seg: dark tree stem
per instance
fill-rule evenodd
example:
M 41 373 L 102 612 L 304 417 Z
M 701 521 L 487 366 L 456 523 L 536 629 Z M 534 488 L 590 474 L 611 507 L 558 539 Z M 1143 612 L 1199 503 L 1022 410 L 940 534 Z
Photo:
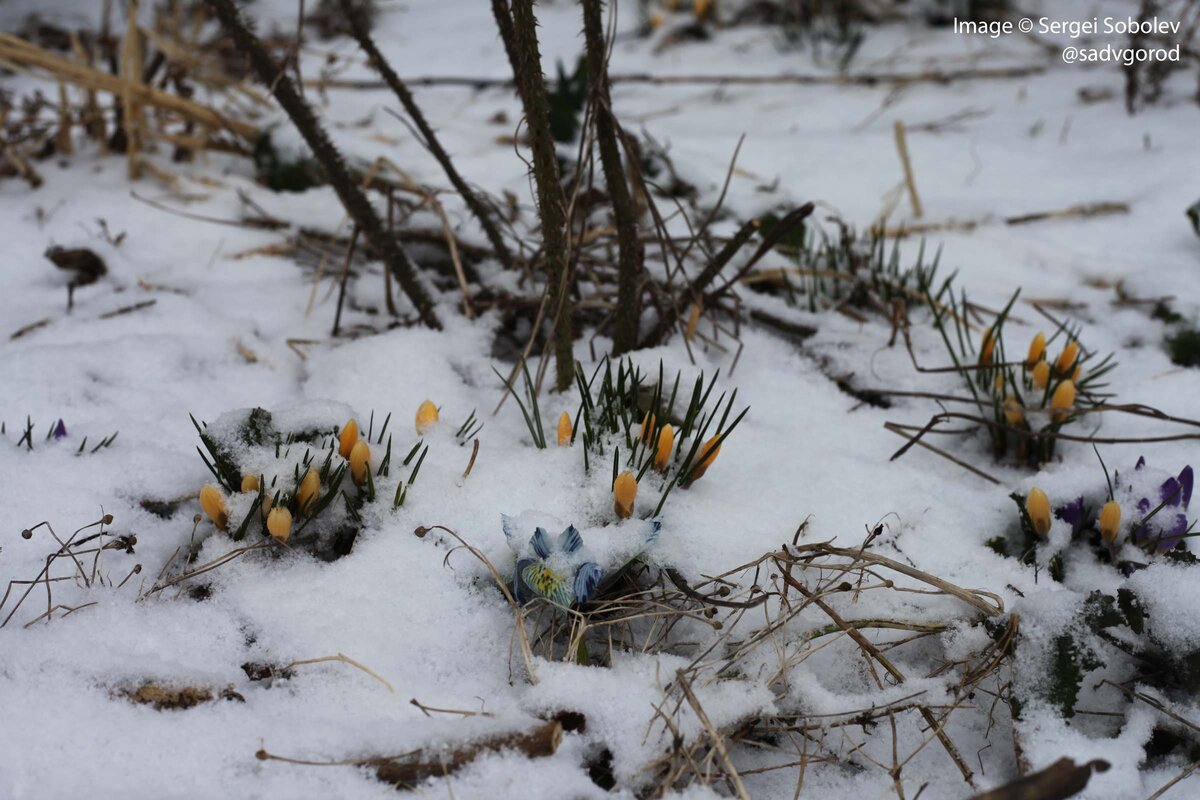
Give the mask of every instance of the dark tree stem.
M 559 391 L 567 390 L 574 380 L 573 331 L 570 295 L 570 282 L 565 225 L 566 209 L 565 197 L 559 177 L 557 158 L 549 121 L 549 106 L 540 57 L 532 0 L 513 0 L 511 10 L 514 51 L 517 69 L 516 79 L 524 105 L 533 158 L 533 171 L 538 197 L 538 206 L 543 236 L 543 248 L 550 291 L 551 308 L 555 310 L 554 321 L 556 364 L 556 385 Z
M 431 328 L 442 329 L 432 300 L 418 279 L 415 267 L 396 239 L 387 233 L 369 200 L 353 179 L 342 157 L 320 124 L 311 108 L 299 94 L 286 69 L 277 64 L 243 18 L 232 0 L 206 0 L 239 50 L 245 53 L 260 81 L 266 85 L 305 139 L 314 156 L 320 164 L 348 214 L 365 236 L 369 244 L 381 257 L 417 310 L 422 322 Z
M 520 66 L 515 49 L 512 17 L 507 0 L 492 0 L 492 7 L 501 40 L 514 75 L 514 83 L 518 93 L 522 92 L 519 78 Z
M 448 154 L 443 148 L 403 80 L 399 77 L 381 53 L 373 40 L 361 10 L 354 7 L 352 0 L 341 0 L 342 9 L 349 23 L 352 34 L 368 57 L 371 63 L 394 93 L 420 133 L 425 145 L 441 166 L 450 182 L 462 197 L 466 205 L 478 220 L 503 267 L 507 269 L 514 268 L 512 257 L 488 209 L 458 172 Z
M 637 218 L 629 185 L 623 167 L 616 133 L 617 123 L 611 105 L 607 67 L 607 50 L 602 23 L 602 0 L 583 0 L 582 6 L 589 78 L 594 100 L 594 115 L 599 153 L 612 208 L 618 243 L 618 297 L 614 320 L 613 355 L 618 356 L 636 348 L 640 313 L 639 292 L 643 255 L 637 232 Z

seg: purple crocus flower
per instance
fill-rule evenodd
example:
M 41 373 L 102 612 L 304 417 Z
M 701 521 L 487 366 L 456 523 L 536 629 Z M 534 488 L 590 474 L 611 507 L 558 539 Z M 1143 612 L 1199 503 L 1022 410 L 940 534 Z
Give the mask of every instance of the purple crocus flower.
M 1137 503 L 1137 510 L 1144 515 L 1161 506 L 1146 524 L 1139 526 L 1134 532 L 1134 541 L 1141 544 L 1157 541 L 1156 549 L 1160 552 L 1168 551 L 1177 545 L 1188 531 L 1189 525 L 1186 512 L 1190 503 L 1194 486 L 1194 471 L 1189 464 L 1183 468 L 1178 476 L 1167 478 L 1159 488 L 1157 502 L 1148 497 L 1141 497 Z M 1145 459 L 1140 457 L 1135 469 L 1140 470 L 1145 466 Z
M 1085 514 L 1084 497 L 1081 495 L 1070 502 L 1055 509 L 1055 516 L 1071 525 L 1073 530 L 1073 534 L 1077 534 L 1082 530 Z
M 52 433 L 54 439 L 57 440 L 64 438 L 67 434 L 67 430 L 65 424 L 61 418 L 57 422 Z

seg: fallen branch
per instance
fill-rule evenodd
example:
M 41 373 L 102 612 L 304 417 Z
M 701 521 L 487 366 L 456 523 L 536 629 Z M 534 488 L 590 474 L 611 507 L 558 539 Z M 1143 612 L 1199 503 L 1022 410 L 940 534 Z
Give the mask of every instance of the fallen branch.
M 261 761 L 273 761 L 306 766 L 337 766 L 374 767 L 379 780 L 401 787 L 434 777 L 442 777 L 459 770 L 481 755 L 504 750 L 515 750 L 531 758 L 552 756 L 562 741 L 563 729 L 560 722 L 554 720 L 542 724 L 525 733 L 508 734 L 486 739 L 440 754 L 423 750 L 394 756 L 374 757 L 333 761 L 316 761 L 290 758 L 273 754 L 264 749 L 256 751 L 256 758 Z

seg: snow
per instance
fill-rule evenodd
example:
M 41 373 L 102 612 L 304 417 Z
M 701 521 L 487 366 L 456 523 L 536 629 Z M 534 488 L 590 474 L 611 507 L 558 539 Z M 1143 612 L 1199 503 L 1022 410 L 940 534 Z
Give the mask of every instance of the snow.
M 48 519 L 59 537 L 112 513 L 111 533 L 137 535 L 135 553 L 103 552 L 104 584 L 55 583 L 54 602 L 85 608 L 25 627 L 47 608 L 39 585 L 0 635 L 0 795 L 7 797 L 394 797 L 368 770 L 257 761 L 258 748 L 295 759 L 334 760 L 454 745 L 523 729 L 560 710 L 582 711 L 588 723 L 548 759 L 494 753 L 415 791 L 429 797 L 633 797 L 672 742 L 654 708 L 688 658 L 671 653 L 620 653 L 609 668 L 536 660 L 537 684 L 529 683 L 513 635 L 514 615 L 483 565 L 432 525 L 453 529 L 504 573 L 513 565 L 500 514 L 543 520 L 552 535 L 575 523 L 592 553 L 615 562 L 631 551 L 641 520 L 613 523 L 607 464 L 585 474 L 578 448 L 536 449 L 511 398 L 493 417 L 509 365 L 492 354 L 497 315 L 468 320 L 456 312 L 457 291 L 438 297 L 445 332 L 387 326 L 377 264 L 354 286 L 342 327 L 373 326 L 377 335 L 331 339 L 336 293 L 325 280 L 308 310 L 314 274 L 285 255 L 230 256 L 280 242 L 279 232 L 204 222 L 147 205 L 146 198 L 190 214 L 235 221 L 247 213 L 238 193 L 292 225 L 350 233 L 331 189 L 276 195 L 255 184 L 249 162 L 217 155 L 171 165 L 190 201 L 150 178 L 130 185 L 123 160 L 82 149 L 74 157 L 37 164 L 47 182 L 34 193 L 18 179 L 0 181 L 0 226 L 7 249 L 0 279 L 0 421 L 0 584 L 35 577 L 56 545 L 45 527 L 23 540 L 19 532 Z M 709 204 L 715 200 L 739 137 L 746 133 L 717 232 L 779 203 L 817 200 L 820 221 L 835 215 L 863 228 L 877 220 L 901 178 L 892 121 L 903 120 L 926 221 L 983 220 L 974 230 L 930 233 L 927 244 L 982 306 L 1001 307 L 1018 286 L 1025 297 L 1070 299 L 1089 348 L 1118 354 L 1111 387 L 1120 400 L 1195 418 L 1200 372 L 1173 366 L 1160 345 L 1166 327 L 1139 308 L 1114 305 L 1117 282 L 1137 297 L 1173 296 L 1174 309 L 1197 321 L 1200 244 L 1183 213 L 1200 191 L 1199 108 L 1184 97 L 1126 116 L 1119 69 L 1061 65 L 1029 38 L 970 39 L 920 26 L 873 27 L 852 69 L 874 73 L 1045 63 L 1045 73 L 1017 79 L 910 85 L 614 85 L 614 107 L 630 129 L 651 132 Z M 887 420 L 922 424 L 938 409 L 923 399 L 897 399 L 889 409 L 861 405 L 822 374 L 853 374 L 857 386 L 960 392 L 959 376 L 917 374 L 886 323 L 829 313 L 792 315 L 819 328 L 803 345 L 745 326 L 741 355 L 693 345 L 695 365 L 680 339 L 632 355 L 645 372 L 714 373 L 750 410 L 705 477 L 664 504 L 661 534 L 647 558 L 699 581 L 778 549 L 807 521 L 801 541 L 856 546 L 880 523 L 877 551 L 961 586 L 994 591 L 1021 620 L 1020 680 L 1035 686 L 1055 633 L 1073 621 L 1091 590 L 1133 589 L 1145 601 L 1157 638 L 1182 652 L 1200 645 L 1193 569 L 1159 562 L 1127 579 L 1087 554 L 1069 553 L 1067 584 L 1022 564 L 984 545 L 1017 524 L 1011 492 L 1041 486 L 1055 503 L 1104 492 L 1104 477 L 1090 445 L 1066 443 L 1040 472 L 991 463 L 984 440 L 958 441 L 956 453 L 1000 480 L 995 486 L 919 448 L 889 461 L 903 441 L 882 427 Z M 393 416 L 393 469 L 349 557 L 324 563 L 299 550 L 250 553 L 191 581 L 209 587 L 203 602 L 176 587 L 143 598 L 163 566 L 196 541 L 201 565 L 240 547 L 202 519 L 195 493 L 213 479 L 198 457 L 189 413 L 219 429 L 223 413 L 266 407 L 281 429 Z M 693 686 L 713 725 L 729 726 L 786 703 L 811 716 L 880 706 L 918 693 L 932 705 L 951 697 L 958 673 L 924 677 L 933 654 L 965 659 L 987 643 L 962 602 L 943 596 L 867 592 L 836 603 L 843 615 L 954 623 L 947 632 L 891 653 L 909 680 L 878 689 L 857 649 L 843 638 L 778 672 L 772 647 L 747 657 L 735 676 Z M 1114 768 L 1091 779 L 1086 798 L 1147 796 L 1187 765 L 1170 759 L 1148 765 L 1144 748 L 1162 715 L 1134 702 L 1118 726 L 1031 704 L 1017 728 L 1030 766 L 1104 757 Z M 415 96 L 468 181 L 520 198 L 523 231 L 535 225 L 529 179 L 510 142 L 521 114 L 511 91 L 419 87 Z M 507 76 L 490 14 L 479 3 L 387 2 L 376 38 L 400 75 Z M 832 74 L 808 52 L 781 48 L 775 33 L 751 26 L 654 53 L 653 42 L 622 35 L 613 51 L 614 74 Z M 331 90 L 313 94 L 337 144 L 365 163 L 384 154 L 422 183 L 445 186 L 440 169 L 393 116 L 388 92 Z M 1006 709 L 989 731 L 989 698 L 981 694 L 947 726 L 984 789 L 1016 775 Z M 802 796 L 885 796 L 894 790 L 886 771 L 858 762 L 808 766 Z M 936 740 L 903 769 L 906 796 L 960 798 L 968 790 Z M 154 711 L 120 695 L 145 681 L 235 689 L 246 702 L 219 700 L 183 711 Z M 1195 440 L 1100 447 L 1107 466 L 1128 476 L 1142 451 L 1165 476 L 1198 461 Z M 50 244 L 92 247 L 108 264 L 108 276 L 76 290 L 74 311 L 65 313 L 65 277 L 41 255 Z M 544 64 L 572 63 L 583 45 L 576 6 L 539 4 Z M 441 408 L 441 423 L 424 437 L 431 450 L 402 508 L 391 509 L 398 461 L 417 440 L 412 416 L 427 397 Z M 1103 200 L 1128 203 L 1130 213 L 1009 227 L 1002 218 Z M 297 666 L 290 680 L 250 682 L 243 662 L 286 664 L 341 653 L 372 669 L 396 690 L 343 662 Z M 1125 678 L 1115 666 L 1085 680 L 1080 708 L 1118 708 L 1125 698 L 1094 683 Z M 752 797 L 792 797 L 795 768 L 746 776 Z M 260 0 L 247 6 L 267 30 L 295 26 L 292 0 Z M 1109 415 L 1100 435 L 1157 436 L 1163 428 L 1145 418 Z M 611 796 L 589 779 L 585 763 L 607 747 L 620 790 Z M 463 241 L 485 241 L 467 211 L 449 191 L 440 197 Z M 475 464 L 452 434 L 473 410 L 484 423 Z M 913 346 L 923 365 L 946 362 L 935 332 L 914 325 Z M 353 57 L 354 45 L 341 39 L 305 51 L 304 74 L 317 75 L 327 50 Z M 778 753 L 741 748 L 746 770 L 795 760 L 782 738 Z M 1009 334 L 1025 340 L 1049 324 L 1019 303 Z M 542 396 L 545 426 L 579 404 L 574 393 Z M 1053 3 L 1064 19 L 1133 3 Z M 829 623 L 804 614 L 785 630 L 791 645 Z M 900 724 L 905 753 L 930 736 L 911 716 Z M 639 493 L 638 512 L 648 513 L 660 494 L 652 476 Z M 86 17 L 74 2 L 43 0 L 40 11 Z M 918 128 L 967 109 L 981 113 L 933 132 Z M 424 715 L 410 701 L 489 715 Z M 182 503 L 170 519 L 150 513 L 143 500 Z M 74 455 L 86 434 L 89 448 L 117 430 L 117 440 L 94 454 Z M 680 715 L 685 738 L 705 735 L 694 712 Z M 32 453 L 16 446 L 28 414 L 35 425 Z M 719 634 L 699 622 L 680 629 L 706 643 Z M 630 2 L 618 9 L 621 34 L 638 23 Z M 1113 100 L 1084 104 L 1083 88 L 1112 90 Z M 1050 546 L 1065 547 L 1070 526 L 1056 519 Z M 575 351 L 588 374 L 597 365 L 583 338 Z M 44 442 L 45 428 L 61 417 L 69 435 Z M 862 750 L 888 764 L 890 738 Z M 12 31 L 23 9 L 4 7 L 0 20 Z M 45 318 L 50 323 L 13 341 L 6 335 Z M 106 314 L 149 299 L 154 306 L 106 318 Z M 913 221 L 902 197 L 891 222 Z M 29 77 L 5 77 L 14 90 L 36 85 Z M 749 303 L 783 309 L 781 301 L 750 295 Z M 678 798 L 720 796 L 695 785 Z M 494 282 L 527 293 L 511 275 Z M 372 77 L 359 63 L 345 77 Z M 748 634 L 763 616 L 738 622 Z

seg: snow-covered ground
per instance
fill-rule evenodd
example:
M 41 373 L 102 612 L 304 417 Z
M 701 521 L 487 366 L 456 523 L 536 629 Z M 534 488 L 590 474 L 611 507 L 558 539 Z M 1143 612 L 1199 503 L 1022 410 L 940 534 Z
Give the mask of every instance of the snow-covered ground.
M 609 667 L 538 661 L 533 685 L 513 648 L 513 613 L 477 561 L 418 526 L 446 525 L 506 568 L 512 564 L 499 515 L 537 511 L 586 529 L 603 523 L 612 503 L 606 467 L 586 475 L 575 448 L 536 450 L 512 400 L 492 417 L 501 395 L 492 350 L 495 314 L 469 321 L 455 311 L 457 292 L 439 298 L 446 332 L 384 327 L 380 279 L 357 281 L 342 326 L 379 328 L 377 335 L 330 339 L 337 285 L 313 277 L 287 256 L 231 256 L 280 242 L 282 233 L 198 220 L 241 218 L 240 194 L 289 223 L 336 231 L 344 212 L 329 188 L 278 196 L 255 184 L 249 162 L 211 154 L 192 164 L 161 163 L 182 177 L 175 190 L 151 178 L 130 184 L 124 160 L 83 148 L 72 157 L 38 164 L 46 183 L 34 192 L 17 178 L 1 182 L 0 361 L 0 587 L 35 577 L 57 545 L 44 527 L 26 541 L 19 532 L 47 519 L 60 537 L 111 513 L 113 533 L 137 535 L 135 551 L 103 554 L 104 585 L 55 582 L 52 603 L 83 608 L 26 626 L 47 608 L 41 584 L 0 633 L 0 797 L 392 797 L 365 769 L 257 761 L 256 750 L 316 761 L 405 752 L 525 729 L 547 713 L 581 711 L 588 723 L 548 759 L 496 753 L 416 790 L 421 797 L 602 797 L 583 764 L 607 746 L 621 795 L 633 797 L 671 741 L 651 722 L 665 685 L 688 660 L 676 655 L 619 655 Z M 1173 366 L 1162 347 L 1164 326 L 1140 306 L 1114 305 L 1118 281 L 1135 297 L 1173 296 L 1172 308 L 1193 321 L 1200 310 L 1200 243 L 1182 212 L 1200 196 L 1200 108 L 1183 92 L 1132 117 L 1125 113 L 1120 69 L 1065 65 L 1029 36 L 978 39 L 917 25 L 871 27 L 850 72 L 895 73 L 1037 65 L 1045 71 L 1023 77 L 904 85 L 615 85 L 614 108 L 628 129 L 649 131 L 712 203 L 740 136 L 746 135 L 725 203 L 739 220 L 784 203 L 817 202 L 817 214 L 865 227 L 879 218 L 903 177 L 892 126 L 902 119 L 926 222 L 980 220 L 974 229 L 931 232 L 926 239 L 976 302 L 998 309 L 1019 286 L 1026 298 L 1066 300 L 1089 348 L 1117 354 L 1110 387 L 1119 400 L 1197 417 L 1200 371 Z M 917 374 L 886 323 L 829 313 L 796 316 L 819 330 L 801 346 L 754 327 L 743 328 L 741 356 L 693 344 L 694 366 L 679 338 L 633 357 L 647 371 L 715 372 L 750 410 L 702 482 L 669 498 L 650 560 L 694 577 L 718 574 L 781 546 L 808 519 L 803 540 L 859 545 L 867 528 L 885 524 L 877 550 L 958 585 L 995 592 L 1020 619 L 1030 654 L 1078 611 L 1089 591 L 1125 585 L 1116 571 L 1082 560 L 1065 585 L 984 545 L 1014 526 L 1013 492 L 1039 485 L 1060 501 L 1104 481 L 1091 445 L 1066 443 L 1040 473 L 992 463 L 981 439 L 956 451 L 1002 481 L 995 486 L 921 449 L 889 461 L 902 440 L 882 427 L 887 420 L 921 425 L 938 409 L 926 399 L 900 399 L 888 410 L 860 404 L 825 374 L 855 374 L 855 385 L 960 392 L 957 376 Z M 210 481 L 188 413 L 211 422 L 232 408 L 319 408 L 336 420 L 393 414 L 401 455 L 416 440 L 409 421 L 427 397 L 442 409 L 419 479 L 402 508 L 370 514 L 350 556 L 326 563 L 300 553 L 246 555 L 204 575 L 205 600 L 171 590 L 142 598 L 163 566 L 192 540 L 197 489 Z M 1097 682 L 1124 679 L 1117 669 L 1090 674 L 1079 708 L 1120 711 L 1126 719 L 1059 715 L 1035 704 L 1016 727 L 1025 760 L 1038 769 L 1064 755 L 1112 762 L 1085 797 L 1145 797 L 1188 765 L 1182 754 L 1147 764 L 1144 747 L 1162 715 Z M 505 77 L 508 68 L 485 3 L 385 2 L 375 37 L 400 75 Z M 528 221 L 534 213 L 527 170 L 510 143 L 521 110 L 508 89 L 418 88 L 415 95 L 464 175 L 493 194 L 515 193 Z M 631 36 L 638 17 L 633 3 L 620 7 L 612 73 L 748 75 L 835 74 L 764 27 L 742 27 L 655 53 L 653 40 Z M 331 89 L 315 98 L 339 145 L 364 162 L 384 154 L 424 184 L 446 185 L 441 171 L 394 116 L 387 91 Z M 861 694 L 862 658 L 849 646 L 836 658 L 796 666 L 785 699 L 817 715 L 901 697 L 908 686 Z M 981 694 L 948 728 L 982 789 L 1016 776 L 1009 716 Z M 1183 568 L 1162 565 L 1131 579 L 1181 650 L 1200 644 L 1196 580 Z M 801 797 L 884 797 L 897 792 L 892 777 L 851 752 L 844 763 L 808 766 Z M 741 678 L 695 687 L 706 713 L 720 727 L 781 701 L 749 668 Z M 930 745 L 899 773 L 905 797 L 958 798 L 971 792 L 941 747 Z M 120 694 L 147 681 L 234 689 L 246 702 L 212 702 L 184 711 L 157 711 Z M 577 6 L 562 1 L 539 5 L 544 64 L 573 63 L 582 47 Z M 1131 473 L 1138 455 L 1172 474 L 1200 456 L 1195 440 L 1100 447 L 1107 466 Z M 65 309 L 66 276 L 42 256 L 49 245 L 93 248 L 110 270 Z M 341 653 L 370 668 L 395 689 L 341 662 L 306 665 L 272 686 L 246 678 L 243 662 L 287 663 Z M 1128 203 L 1128 213 L 1009 226 L 1004 218 L 1098 202 Z M 752 797 L 792 797 L 799 776 L 794 768 L 745 775 Z M 260 0 L 248 6 L 264 30 L 295 26 L 292 0 Z M 1136 3 L 1046 3 L 1063 20 L 1130 11 Z M 453 431 L 474 409 L 485 424 L 473 470 Z M 1153 436 L 1164 430 L 1144 418 L 1108 416 L 1102 436 Z M 1047 323 L 1020 301 L 1007 330 L 1021 345 Z M 782 741 L 776 751 L 743 749 L 738 764 L 747 771 L 797 758 Z M 910 618 L 968 616 L 945 597 L 906 603 Z M 923 363 L 944 364 L 945 352 L 930 328 L 913 329 Z M 237 546 L 204 520 L 201 564 Z M 304 74 L 317 75 L 328 48 L 352 56 L 353 42 L 336 39 L 306 52 Z M 579 404 L 572 393 L 541 398 L 546 424 Z M 466 241 L 483 238 L 450 193 L 444 201 Z M 147 512 L 141 501 L 188 498 L 170 519 Z M 930 734 L 907 720 L 899 747 L 907 754 Z M 488 712 L 491 716 L 424 715 L 409 699 L 437 708 Z M 111 447 L 76 457 L 84 435 L 93 444 L 119 430 Z M 944 634 L 944 648 L 970 647 L 974 631 Z M 32 453 L 16 445 L 28 414 L 35 426 Z M 1200 705 L 1175 700 L 1174 713 L 1200 721 Z M 596 363 L 584 337 L 575 353 L 589 373 Z M 62 418 L 67 436 L 45 441 L 46 426 Z M 863 752 L 890 760 L 890 736 Z M 1036 682 L 1040 661 L 1029 655 L 1021 680 Z M 1200 784 L 1194 776 L 1167 795 L 1188 797 Z M 889 222 L 912 222 L 903 196 Z M 48 323 L 11 341 L 12 332 L 46 318 Z M 60 1 L 63 18 L 92 16 Z M 902 244 L 905 261 L 915 259 L 916 239 Z M 12 31 L 20 2 L 0 19 Z M 0 620 L 27 587 L 16 585 Z M 343 77 L 372 77 L 363 65 Z

